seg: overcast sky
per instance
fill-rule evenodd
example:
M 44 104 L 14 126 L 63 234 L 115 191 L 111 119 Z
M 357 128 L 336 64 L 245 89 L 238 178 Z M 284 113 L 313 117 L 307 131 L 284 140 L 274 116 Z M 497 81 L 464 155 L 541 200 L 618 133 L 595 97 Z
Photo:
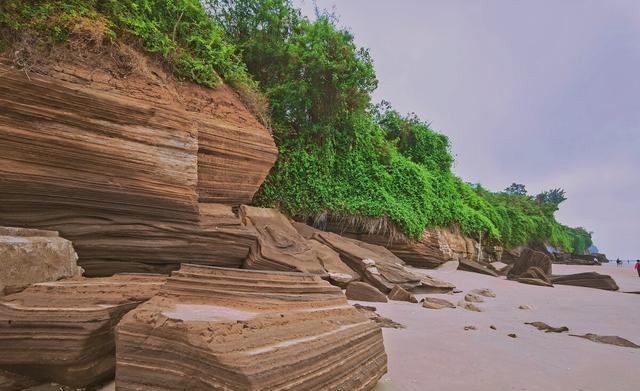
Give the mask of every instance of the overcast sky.
M 459 1 L 397 0 L 317 0 L 318 7 L 336 11 L 340 25 L 353 32 L 357 45 L 370 48 L 380 84 L 374 98 L 388 100 L 400 113 L 415 112 L 436 130 L 449 136 L 456 160 L 454 171 L 467 182 L 478 182 L 493 190 L 501 190 L 513 182 L 524 183 L 531 194 L 557 187 L 565 188 L 567 197 L 556 217 L 564 224 L 584 227 L 593 232 L 594 243 L 611 258 L 640 259 L 640 0 L 528 0 L 475 0 Z M 307 15 L 313 15 L 311 0 L 297 0 Z

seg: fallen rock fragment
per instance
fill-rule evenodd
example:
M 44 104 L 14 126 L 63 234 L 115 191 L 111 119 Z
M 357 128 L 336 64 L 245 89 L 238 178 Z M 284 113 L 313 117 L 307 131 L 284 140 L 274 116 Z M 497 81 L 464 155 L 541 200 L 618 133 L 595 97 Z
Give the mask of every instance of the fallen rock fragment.
M 418 303 L 417 298 L 412 294 L 406 290 L 399 286 L 395 286 L 388 295 L 388 299 L 396 301 L 404 301 L 412 303 Z
M 17 293 L 33 283 L 52 281 L 81 275 L 81 270 L 77 265 L 77 256 L 71 242 L 59 236 L 58 232 L 33 229 L 0 227 L 0 296 L 6 294 Z
M 120 391 L 160 389 L 165 391 L 182 390 L 199 391 L 221 389 L 229 391 L 318 390 L 371 390 L 387 369 L 387 358 L 384 350 L 381 329 L 359 310 L 349 304 L 340 289 L 312 274 L 216 268 L 190 265 L 183 265 L 179 271 L 173 273 L 158 295 L 125 316 L 117 327 L 117 358 L 116 388 Z
M 466 301 L 461 301 L 458 303 L 458 307 L 462 308 L 469 311 L 476 312 L 482 312 L 481 308 L 474 304 Z
M 377 308 L 370 306 L 364 306 L 357 303 L 352 306 L 365 313 L 367 317 L 377 323 L 380 327 L 385 328 L 389 328 L 400 329 L 407 328 L 404 325 L 394 321 L 390 318 L 384 317 L 375 312 Z
M 459 265 L 458 270 L 468 271 L 487 275 L 495 277 L 499 277 L 497 273 L 491 269 L 475 261 L 464 259 L 459 259 Z
M 591 341 L 600 343 L 613 345 L 623 347 L 636 348 L 640 348 L 640 346 L 624 338 L 617 336 L 602 336 L 592 333 L 588 333 L 583 335 L 569 334 L 571 336 L 587 339 Z
M 520 305 L 519 304 L 518 309 L 525 310 L 531 310 L 534 308 L 530 305 Z
M 421 279 L 421 286 L 414 288 L 413 292 L 430 293 L 447 293 L 455 290 L 455 285 L 445 281 L 436 278 L 429 275 L 423 275 Z
M 490 289 L 484 288 L 486 289 L 473 289 L 468 293 L 481 296 L 489 298 L 495 298 L 496 296 L 496 294 Z
M 466 302 L 475 303 L 482 303 L 484 302 L 484 298 L 481 296 L 477 294 L 473 293 L 470 292 L 465 295 L 464 299 Z
M 553 327 L 543 322 L 537 321 L 533 322 L 525 322 L 524 324 L 530 325 L 538 329 L 539 330 L 544 331 L 547 333 L 552 332 L 556 333 L 560 333 L 569 331 L 568 327 L 564 326 L 558 327 Z
M 614 279 L 608 275 L 600 274 L 596 272 L 586 272 L 582 273 L 566 275 L 551 276 L 551 281 L 555 284 L 587 287 L 606 290 L 615 291 L 620 290 Z
M 497 261 L 495 262 L 491 262 L 488 266 L 500 275 L 506 275 L 509 270 L 511 266 L 508 264 L 501 262 Z
M 465 326 L 464 329 L 466 331 L 473 330 L 477 330 L 477 327 L 470 325 L 469 326 Z
M 515 333 L 511 333 L 507 335 L 512 338 L 517 338 L 517 335 Z
M 387 302 L 388 300 L 384 294 L 374 287 L 366 283 L 357 281 L 355 282 L 351 282 L 347 287 L 345 292 L 347 299 L 352 300 L 372 302 Z
M 494 330 L 498 330 L 497 329 L 495 325 L 490 325 L 490 327 L 489 325 L 490 329 Z
M 439 298 L 427 297 L 426 297 L 421 300 L 423 308 L 432 309 L 455 308 L 457 307 L 452 303 L 447 300 Z
M 20 293 L 4 297 L 0 301 L 0 366 L 10 371 L 42 381 L 50 381 L 76 387 L 86 387 L 114 375 L 115 363 L 114 328 L 122 316 L 158 292 L 165 278 L 158 276 L 132 275 L 117 275 L 112 277 L 89 279 L 84 278 L 35 284 Z

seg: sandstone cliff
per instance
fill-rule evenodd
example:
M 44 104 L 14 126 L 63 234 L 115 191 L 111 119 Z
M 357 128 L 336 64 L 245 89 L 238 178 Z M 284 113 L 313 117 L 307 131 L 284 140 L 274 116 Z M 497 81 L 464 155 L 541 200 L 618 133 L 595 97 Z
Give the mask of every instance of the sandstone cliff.
M 255 241 L 255 235 L 243 228 L 230 207 L 250 201 L 277 158 L 277 150 L 270 134 L 228 86 L 210 89 L 176 80 L 152 59 L 124 45 L 102 43 L 100 39 L 80 31 L 66 46 L 56 47 L 45 55 L 30 53 L 27 46 L 9 48 L 0 59 L 0 224 L 55 230 L 74 243 L 81 265 L 89 275 L 106 275 L 124 271 L 166 272 L 175 269 L 179 261 L 237 267 L 241 265 Z

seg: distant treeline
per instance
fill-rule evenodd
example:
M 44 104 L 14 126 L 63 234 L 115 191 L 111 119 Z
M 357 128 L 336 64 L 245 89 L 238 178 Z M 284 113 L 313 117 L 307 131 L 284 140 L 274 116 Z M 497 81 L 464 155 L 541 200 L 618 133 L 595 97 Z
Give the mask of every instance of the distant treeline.
M 339 27 L 333 14 L 319 11 L 313 20 L 306 17 L 287 0 L 102 0 L 47 0 L 37 1 L 5 0 L 0 5 L 0 45 L 6 45 L 21 31 L 35 32 L 45 43 L 63 43 L 79 22 L 98 23 L 112 42 L 123 40 L 158 56 L 177 77 L 211 87 L 224 80 L 234 87 L 263 122 L 271 128 L 281 156 L 254 200 L 257 204 L 278 207 L 290 215 L 310 217 L 328 212 L 370 218 L 384 218 L 408 236 L 417 239 L 427 227 L 456 225 L 465 235 L 480 235 L 498 244 L 513 246 L 536 240 L 547 242 L 566 251 L 583 252 L 591 245 L 591 234 L 582 228 L 570 228 L 557 222 L 553 214 L 565 198 L 562 189 L 554 189 L 535 196 L 527 195 L 524 186 L 515 184 L 501 192 L 491 192 L 478 185 L 465 183 L 450 171 L 453 162 L 448 137 L 432 130 L 427 123 L 413 114 L 402 115 L 385 102 L 375 105 L 371 101 L 371 94 L 378 85 L 369 50 L 357 47 L 351 33 Z

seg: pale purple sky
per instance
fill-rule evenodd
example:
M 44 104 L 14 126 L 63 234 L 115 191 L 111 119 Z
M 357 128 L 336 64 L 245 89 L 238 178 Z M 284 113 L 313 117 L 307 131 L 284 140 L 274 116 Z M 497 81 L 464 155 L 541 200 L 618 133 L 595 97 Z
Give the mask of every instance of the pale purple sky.
M 318 7 L 335 11 L 341 25 L 353 32 L 357 44 L 370 49 L 380 83 L 373 99 L 386 99 L 400 112 L 414 112 L 436 130 L 449 136 L 456 161 L 454 170 L 464 181 L 477 182 L 492 190 L 501 190 L 513 182 L 524 183 L 531 194 L 557 187 L 565 188 L 567 197 L 556 216 L 563 224 L 585 227 L 593 232 L 594 243 L 611 258 L 640 259 L 640 0 L 477 0 L 458 1 L 398 0 L 317 0 Z M 311 0 L 296 0 L 308 16 L 314 15 Z

